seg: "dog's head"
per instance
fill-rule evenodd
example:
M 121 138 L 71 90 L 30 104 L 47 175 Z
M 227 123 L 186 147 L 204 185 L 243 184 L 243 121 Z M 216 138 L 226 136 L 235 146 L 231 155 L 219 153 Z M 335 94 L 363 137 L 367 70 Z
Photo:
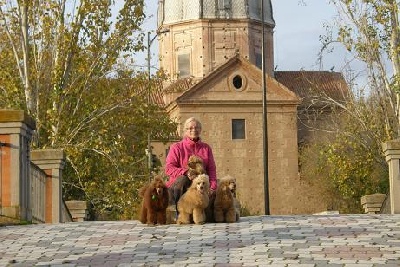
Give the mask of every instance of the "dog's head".
M 205 174 L 200 174 L 194 179 L 193 179 L 191 187 L 195 188 L 197 191 L 198 192 L 202 194 L 207 193 L 208 193 L 209 189 L 209 176 Z
M 235 195 L 236 191 L 236 179 L 233 177 L 228 175 L 224 177 L 219 180 L 220 184 L 220 186 L 226 186 L 230 190 L 233 195 Z
M 201 174 L 205 174 L 204 166 L 203 164 L 203 160 L 199 157 L 195 155 L 191 155 L 188 160 L 188 174 L 191 176 L 196 176 Z
M 164 181 L 159 177 L 155 177 L 152 183 L 152 184 L 153 189 L 157 195 L 161 196 L 163 194 L 164 190 L 167 190 Z

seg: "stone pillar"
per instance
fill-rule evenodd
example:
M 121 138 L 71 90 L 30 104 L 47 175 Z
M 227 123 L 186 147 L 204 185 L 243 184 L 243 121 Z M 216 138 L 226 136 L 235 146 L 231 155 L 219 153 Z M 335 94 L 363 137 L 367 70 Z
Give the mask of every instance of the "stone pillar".
M 383 149 L 389 168 L 389 176 L 390 194 L 390 198 L 391 214 L 400 214 L 400 139 L 396 139 L 383 144 Z
M 64 169 L 65 161 L 65 155 L 63 150 L 51 149 L 46 149 L 44 150 L 39 150 L 31 151 L 31 159 L 33 163 L 37 165 L 40 169 L 44 170 L 47 175 L 46 182 L 46 197 L 45 201 L 46 205 L 45 212 L 45 223 L 56 223 L 63 222 L 62 213 L 62 170 Z
M 73 200 L 69 201 L 65 201 L 65 203 L 72 217 L 72 220 L 75 222 L 81 222 L 87 220 L 88 216 L 88 203 L 85 201 L 80 201 Z
M 385 194 L 381 194 L 377 193 L 375 194 L 362 196 L 361 199 L 361 204 L 363 208 L 367 214 L 377 214 L 381 213 L 382 206 L 386 196 Z
M 0 208 L 1 206 L 0 214 L 6 216 L 28 221 L 32 220 L 31 204 L 30 167 L 29 151 L 33 132 L 36 127 L 34 120 L 23 111 L 19 110 L 0 110 Z

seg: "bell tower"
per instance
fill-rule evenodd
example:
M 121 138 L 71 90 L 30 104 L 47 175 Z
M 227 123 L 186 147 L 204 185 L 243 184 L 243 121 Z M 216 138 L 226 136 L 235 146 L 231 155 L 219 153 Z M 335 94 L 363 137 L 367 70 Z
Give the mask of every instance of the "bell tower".
M 237 54 L 247 59 L 253 64 L 260 68 L 262 64 L 262 28 L 264 23 L 265 41 L 265 63 L 267 75 L 273 76 L 274 57 L 273 46 L 273 31 L 275 24 L 273 17 L 271 0 L 264 0 L 264 22 L 261 21 L 261 0 L 158 0 L 158 17 L 160 66 L 169 76 L 172 81 L 182 78 L 192 77 L 196 79 L 201 79 L 231 58 Z

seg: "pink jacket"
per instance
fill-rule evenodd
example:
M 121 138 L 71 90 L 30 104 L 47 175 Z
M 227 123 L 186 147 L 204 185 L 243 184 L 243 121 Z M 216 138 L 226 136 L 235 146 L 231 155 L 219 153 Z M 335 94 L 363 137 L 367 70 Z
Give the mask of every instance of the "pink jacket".
M 165 173 L 169 176 L 169 180 L 166 183 L 167 187 L 169 187 L 173 184 L 177 177 L 185 174 L 187 170 L 187 164 L 188 160 L 191 155 L 196 155 L 203 159 L 205 169 L 210 181 L 210 190 L 216 190 L 217 186 L 216 171 L 216 167 L 211 147 L 206 143 L 205 143 L 200 140 L 196 142 L 193 141 L 187 137 L 184 137 L 181 141 L 173 144 L 171 146 L 166 159 Z

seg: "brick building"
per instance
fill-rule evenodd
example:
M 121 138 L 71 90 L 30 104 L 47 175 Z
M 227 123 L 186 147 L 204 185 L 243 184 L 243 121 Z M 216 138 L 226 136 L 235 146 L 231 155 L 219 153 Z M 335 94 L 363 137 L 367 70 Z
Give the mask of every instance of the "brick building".
M 159 0 L 158 21 L 160 67 L 168 74 L 169 80 L 164 84 L 162 100 L 172 119 L 180 123 L 178 132 L 182 133 L 183 122 L 189 117 L 194 116 L 201 120 L 203 127 L 202 139 L 212 146 L 217 166 L 217 177 L 229 175 L 236 177 L 238 185 L 238 197 L 243 207 L 251 214 L 264 214 L 267 202 L 271 214 L 301 214 L 319 212 L 327 209 L 319 195 L 317 189 L 301 180 L 298 173 L 298 130 L 298 114 L 304 97 L 296 86 L 297 73 L 274 72 L 273 31 L 275 24 L 270 0 L 264 0 L 264 20 L 262 24 L 261 1 L 231 0 L 213 1 L 209 0 Z M 264 31 L 264 54 L 267 96 L 268 176 L 269 199 L 265 203 L 266 187 L 264 180 L 263 155 L 263 126 L 262 47 L 262 31 Z M 324 72 L 319 73 L 303 72 L 302 86 L 307 88 L 307 78 L 311 75 L 324 75 L 333 81 L 330 90 L 336 91 L 337 80 L 343 81 L 343 77 Z M 164 163 L 168 145 L 153 142 L 155 151 Z M 318 82 L 311 86 L 318 87 Z

